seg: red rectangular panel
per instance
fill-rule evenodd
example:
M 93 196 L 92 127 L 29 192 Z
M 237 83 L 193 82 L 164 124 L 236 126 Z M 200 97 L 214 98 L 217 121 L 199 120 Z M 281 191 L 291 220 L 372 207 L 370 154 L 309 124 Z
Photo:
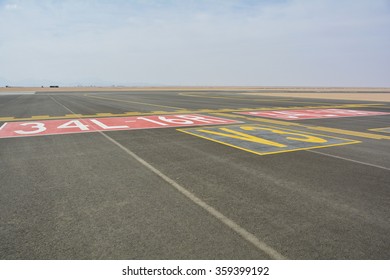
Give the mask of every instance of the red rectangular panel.
M 99 118 L 74 119 L 54 120 L 33 121 L 21 122 L 8 122 L 0 126 L 0 138 L 19 137 L 47 135 L 78 133 L 104 131 L 131 130 L 138 129 L 147 129 L 169 127 L 177 127 L 224 124 L 238 123 L 238 121 L 215 117 L 194 114 L 192 115 L 175 115 L 153 116 L 125 117 Z
M 352 117 L 363 116 L 386 115 L 390 114 L 390 113 L 386 112 L 368 111 L 357 110 L 337 109 L 310 109 L 306 110 L 295 110 L 273 111 L 263 111 L 241 112 L 237 113 L 240 114 L 256 116 L 274 118 L 288 120 L 313 119 L 326 118 Z

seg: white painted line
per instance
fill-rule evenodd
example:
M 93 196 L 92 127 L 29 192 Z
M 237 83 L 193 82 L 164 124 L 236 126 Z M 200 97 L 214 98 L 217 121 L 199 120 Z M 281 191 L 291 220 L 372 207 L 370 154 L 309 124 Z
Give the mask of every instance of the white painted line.
M 238 234 L 244 239 L 269 256 L 274 259 L 284 259 L 286 258 L 274 249 L 265 243 L 261 241 L 254 235 L 246 230 L 236 223 L 208 204 L 179 184 L 164 174 L 144 160 L 134 153 L 107 135 L 103 132 L 100 132 L 101 134 L 114 144 L 120 148 L 148 169 L 157 175 L 190 200 L 202 208 L 217 219 L 222 223 Z
M 377 168 L 383 169 L 389 171 L 390 171 L 390 168 L 373 164 L 360 161 L 347 158 L 339 156 L 329 154 L 317 151 L 311 150 L 307 150 L 307 152 L 309 152 L 323 155 L 327 156 L 344 160 L 361 164 Z
M 255 235 L 249 232 L 214 208 L 205 202 L 176 182 L 151 165 L 147 162 L 112 138 L 101 131 L 96 131 L 108 140 L 124 151 L 148 169 L 168 183 L 174 188 L 194 203 L 196 204 L 229 228 L 238 234 L 244 239 L 250 243 L 255 247 L 273 259 L 280 260 L 285 259 L 285 257 L 274 249 L 268 245 L 264 242 L 260 241 Z M 56 103 L 60 105 L 73 114 L 76 114 L 65 106 L 50 96 Z
M 8 123 L 4 123 L 0 128 L 0 130 L 4 128 L 7 124 Z

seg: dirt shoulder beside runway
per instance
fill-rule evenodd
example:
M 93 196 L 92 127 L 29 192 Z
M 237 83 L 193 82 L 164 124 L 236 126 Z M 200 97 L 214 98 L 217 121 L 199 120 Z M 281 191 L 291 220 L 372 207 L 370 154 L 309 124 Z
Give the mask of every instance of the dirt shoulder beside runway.
M 0 87 L 0 93 L 33 92 L 67 92 L 71 91 L 80 92 L 102 92 L 107 91 L 118 92 L 141 91 L 202 91 L 206 92 L 221 91 L 240 91 L 244 94 L 264 96 L 293 97 L 296 98 L 307 98 L 324 99 L 343 100 L 372 101 L 390 102 L 390 88 L 320 88 L 298 87 L 62 87 L 56 88 L 42 87 L 7 87 L 9 88 Z
M 292 97 L 297 98 L 310 98 L 321 99 L 344 100 L 367 101 L 373 101 L 390 102 L 390 93 L 376 93 L 372 92 L 368 93 L 347 93 L 343 92 L 337 93 L 323 93 L 319 92 L 313 93 L 305 93 L 299 92 L 283 93 L 273 92 L 271 93 L 247 93 L 245 94 L 264 96 Z

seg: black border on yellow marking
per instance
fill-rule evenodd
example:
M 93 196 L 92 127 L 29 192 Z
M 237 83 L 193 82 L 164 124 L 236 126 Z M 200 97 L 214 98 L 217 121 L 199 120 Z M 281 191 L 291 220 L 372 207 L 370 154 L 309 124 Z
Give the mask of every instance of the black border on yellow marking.
M 215 142 L 224 145 L 238 149 L 255 154 L 260 155 L 267 155 L 283 153 L 321 148 L 326 148 L 330 147 L 361 143 L 361 141 L 354 140 L 345 138 L 337 137 L 321 134 L 314 133 L 283 128 L 284 127 L 279 127 L 266 125 L 250 124 L 239 124 L 241 125 L 233 124 L 235 125 L 221 126 L 211 126 L 214 128 L 229 128 L 237 126 L 250 125 L 261 127 L 264 127 L 278 129 L 286 131 L 289 131 L 297 133 L 306 134 L 312 136 L 320 136 L 334 139 L 338 139 L 350 142 L 348 142 L 333 144 L 318 146 L 312 146 L 303 148 L 289 149 L 279 151 L 267 152 L 262 153 L 260 152 L 241 147 L 228 143 L 196 134 L 187 130 L 193 130 L 210 129 L 210 126 L 206 127 L 201 127 L 181 129 L 175 129 L 178 131 L 194 136 Z

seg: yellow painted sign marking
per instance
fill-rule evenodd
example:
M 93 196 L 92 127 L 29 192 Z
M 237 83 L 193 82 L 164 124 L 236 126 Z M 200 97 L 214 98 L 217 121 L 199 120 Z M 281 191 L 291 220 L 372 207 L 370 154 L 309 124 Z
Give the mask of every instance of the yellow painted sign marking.
M 259 130 L 267 130 L 277 134 L 284 135 L 286 134 L 289 135 L 299 136 L 297 137 L 290 137 L 292 136 L 287 137 L 287 139 L 295 141 L 299 141 L 311 143 L 324 143 L 328 142 L 324 139 L 311 135 L 304 134 L 300 133 L 296 133 L 288 132 L 280 130 L 270 128 L 251 126 L 244 126 L 241 128 L 248 131 Z
M 329 127 L 311 126 L 313 127 L 307 127 L 312 130 L 313 130 L 329 132 L 338 134 L 342 134 L 351 136 L 355 136 L 363 138 L 375 139 L 378 140 L 385 139 L 390 140 L 390 136 L 386 136 L 377 134 L 363 132 L 346 130 L 342 129 L 331 128 Z
M 237 114 L 236 118 L 244 119 L 264 123 L 269 123 L 278 125 L 299 127 L 312 130 L 330 132 L 330 133 L 341 134 L 350 136 L 354 136 L 362 138 L 374 139 L 379 140 L 390 140 L 390 136 L 383 135 L 371 133 L 355 131 L 327 127 L 308 125 L 304 124 L 285 121 L 269 119 L 254 117 L 238 116 Z M 234 114 L 220 113 L 215 113 L 214 115 L 225 117 L 234 118 Z
M 386 133 L 390 133 L 390 127 L 385 127 L 383 128 L 378 128 L 370 129 L 368 130 L 382 132 Z
M 266 145 L 271 146 L 282 148 L 286 147 L 286 145 L 275 142 L 261 138 L 248 134 L 237 131 L 227 128 L 218 128 L 222 131 L 227 132 L 229 133 L 223 133 L 215 131 L 207 130 L 200 129 L 199 132 L 202 132 L 208 134 L 216 135 L 229 138 L 252 142 Z
M 351 144 L 362 143 L 358 141 L 342 138 L 325 135 L 310 133 L 277 127 L 262 125 L 257 125 L 246 124 L 239 125 L 199 128 L 177 129 L 180 131 L 195 136 L 225 145 L 260 155 L 265 155 L 288 152 L 344 145 Z

